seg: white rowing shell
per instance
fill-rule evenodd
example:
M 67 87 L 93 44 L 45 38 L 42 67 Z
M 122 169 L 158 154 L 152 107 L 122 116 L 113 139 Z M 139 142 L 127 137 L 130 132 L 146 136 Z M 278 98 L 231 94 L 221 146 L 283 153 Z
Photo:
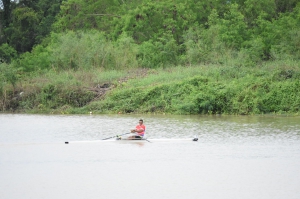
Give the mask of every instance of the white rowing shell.
M 117 140 L 114 138 L 106 140 L 99 140 L 81 141 L 77 141 L 65 142 L 65 144 L 74 143 L 91 143 L 96 142 L 100 143 L 111 142 L 147 142 L 147 140 L 154 143 L 157 142 L 175 142 L 196 141 L 199 139 L 195 138 L 187 138 L 179 139 L 181 138 L 175 139 L 176 138 L 169 139 L 165 138 L 159 139 L 149 139 L 133 140 L 125 139 Z

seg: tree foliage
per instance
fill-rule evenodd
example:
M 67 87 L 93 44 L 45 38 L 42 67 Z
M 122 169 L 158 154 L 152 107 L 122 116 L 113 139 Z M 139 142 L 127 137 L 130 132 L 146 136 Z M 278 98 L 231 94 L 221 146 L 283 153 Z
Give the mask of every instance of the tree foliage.
M 8 0 L 3 0 L 4 8 L 0 13 L 1 17 L 0 24 L 0 45 L 6 43 L 12 47 L 20 54 L 31 51 L 34 45 L 39 43 L 50 33 L 52 24 L 55 20 L 55 15 L 59 12 L 61 0 L 20 0 L 18 4 L 15 3 Z
M 72 0 L 64 1 L 36 0 L 32 1 L 22 0 L 17 4 L 8 1 L 3 1 L 5 6 L 1 13 L 0 43 L 3 54 L 1 59 L 8 63 L 15 58 L 15 66 L 20 67 L 26 71 L 31 71 L 39 69 L 60 68 L 96 67 L 113 68 L 136 67 L 143 67 L 154 68 L 171 65 L 189 65 L 202 63 L 235 64 L 247 66 L 252 66 L 263 61 L 272 60 L 299 59 L 299 49 L 300 5 L 299 0 L 284 1 L 272 0 L 261 1 L 257 0 L 209 0 L 205 1 L 187 0 L 183 1 L 179 0 L 154 1 L 146 0 Z M 13 53 L 12 48 L 17 52 L 18 56 Z M 48 35 L 52 30 L 52 36 Z

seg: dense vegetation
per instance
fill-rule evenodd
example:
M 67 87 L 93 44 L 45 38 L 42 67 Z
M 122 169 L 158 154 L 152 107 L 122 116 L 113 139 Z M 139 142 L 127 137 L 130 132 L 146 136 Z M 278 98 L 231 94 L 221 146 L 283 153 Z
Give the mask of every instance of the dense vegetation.
M 183 114 L 222 113 L 233 114 L 290 113 L 299 113 L 300 103 L 300 0 L 281 1 L 277 0 L 208 0 L 204 1 L 188 0 L 166 0 L 162 1 L 144 0 L 32 0 L 20 0 L 19 4 L 8 0 L 1 0 L 0 8 L 0 111 L 7 111 L 74 113 L 85 113 L 91 111 L 100 113 L 111 112 L 162 112 Z

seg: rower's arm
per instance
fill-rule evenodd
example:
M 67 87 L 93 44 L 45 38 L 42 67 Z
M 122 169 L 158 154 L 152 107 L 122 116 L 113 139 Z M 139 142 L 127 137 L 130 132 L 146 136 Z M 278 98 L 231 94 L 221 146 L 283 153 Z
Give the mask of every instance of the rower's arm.
M 144 131 L 144 129 L 134 129 L 132 130 L 131 131 L 131 132 L 135 132 L 139 133 Z
M 136 129 L 136 132 L 139 133 L 145 131 L 142 129 Z

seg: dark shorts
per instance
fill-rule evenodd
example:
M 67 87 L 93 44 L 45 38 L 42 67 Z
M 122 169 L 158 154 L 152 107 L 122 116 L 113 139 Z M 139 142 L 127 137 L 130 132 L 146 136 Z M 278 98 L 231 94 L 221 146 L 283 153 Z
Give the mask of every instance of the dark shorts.
M 144 137 L 138 136 L 134 136 L 134 139 L 139 140 L 143 138 Z

